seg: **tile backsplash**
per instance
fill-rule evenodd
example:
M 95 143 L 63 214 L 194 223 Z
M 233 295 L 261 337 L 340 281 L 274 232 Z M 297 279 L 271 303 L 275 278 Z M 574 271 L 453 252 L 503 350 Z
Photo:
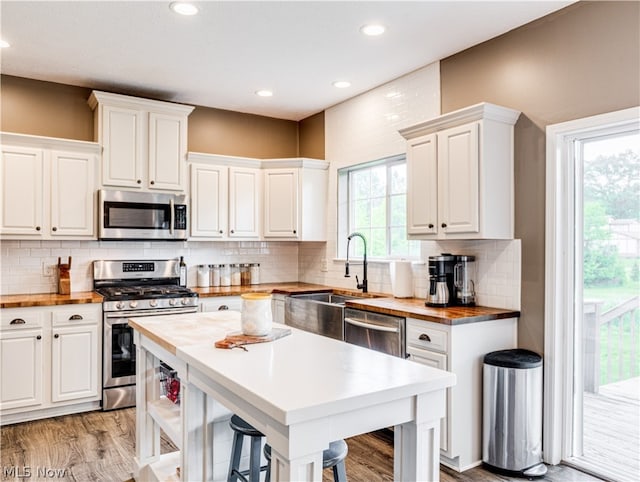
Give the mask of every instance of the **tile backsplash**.
M 91 291 L 93 287 L 92 262 L 96 260 L 109 259 L 169 259 L 184 256 L 188 267 L 188 287 L 197 286 L 197 264 L 208 264 L 249 262 L 260 263 L 260 282 L 281 282 L 296 281 L 298 277 L 298 242 L 178 242 L 62 241 L 21 241 L 0 241 L 0 294 L 57 293 L 57 264 L 59 256 L 65 264 L 68 257 L 72 256 L 71 291 Z
M 477 304 L 487 306 L 509 309 L 520 309 L 521 261 L 521 240 L 484 240 L 482 241 L 421 241 L 421 260 L 412 263 L 414 287 L 414 296 L 418 298 L 426 298 L 428 287 L 428 256 L 446 253 L 472 255 L 476 257 L 477 278 L 476 283 Z M 350 262 L 352 278 L 344 278 L 344 260 L 338 259 L 325 260 L 325 245 L 320 243 L 301 243 L 299 250 L 300 281 L 354 289 L 356 284 L 354 275 L 361 277 L 362 267 L 356 262 Z M 388 262 L 369 261 L 368 269 L 369 292 L 392 293 Z

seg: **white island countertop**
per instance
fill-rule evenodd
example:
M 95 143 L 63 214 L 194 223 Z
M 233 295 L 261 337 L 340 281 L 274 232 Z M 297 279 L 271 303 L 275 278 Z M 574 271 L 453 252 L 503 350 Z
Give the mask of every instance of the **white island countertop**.
M 214 342 L 241 328 L 239 312 L 226 311 L 130 319 L 130 325 L 141 334 L 175 355 L 188 366 L 188 385 L 194 390 L 200 390 L 242 417 L 264 433 L 272 447 L 274 457 L 282 467 L 274 480 L 295 480 L 311 472 L 316 480 L 322 450 L 332 441 L 396 424 L 396 474 L 402 481 L 421 475 L 429 479 L 437 479 L 438 460 L 439 420 L 444 414 L 444 389 L 455 384 L 455 374 L 321 336 L 294 329 L 291 335 L 271 342 L 248 345 L 247 350 L 214 348 Z M 398 459 L 398 442 L 408 449 L 403 460 Z M 415 443 L 424 447 L 424 454 L 407 448 Z M 408 430 L 397 429 L 412 424 Z M 437 398 L 425 396 L 437 394 Z

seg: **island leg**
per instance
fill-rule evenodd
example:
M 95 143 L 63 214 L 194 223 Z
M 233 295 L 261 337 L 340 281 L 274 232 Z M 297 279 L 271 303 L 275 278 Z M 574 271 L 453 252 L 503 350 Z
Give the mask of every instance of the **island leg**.
M 394 437 L 394 480 L 403 482 L 422 481 L 439 481 L 440 433 L 440 419 L 445 416 L 446 389 L 436 391 L 416 396 L 416 412 L 414 420 L 395 426 Z
M 156 374 L 159 364 L 159 360 L 145 349 L 141 347 L 140 336 L 138 332 L 134 330 L 134 341 L 136 348 L 136 470 L 135 477 L 143 476 L 142 472 L 147 468 L 149 464 L 157 460 L 160 455 L 160 429 L 146 409 L 148 400 L 157 398 L 159 394 L 159 386 L 156 380 Z
M 289 482 L 322 481 L 322 451 L 317 453 L 290 460 L 281 455 L 272 446 L 271 471 L 271 480 L 274 482 Z

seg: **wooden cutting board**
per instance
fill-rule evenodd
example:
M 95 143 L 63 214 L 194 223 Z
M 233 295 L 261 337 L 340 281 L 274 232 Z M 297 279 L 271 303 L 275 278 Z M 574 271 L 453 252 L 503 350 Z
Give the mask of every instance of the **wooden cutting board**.
M 264 336 L 255 336 L 245 335 L 239 332 L 229 334 L 223 339 L 215 342 L 214 346 L 217 348 L 231 349 L 232 348 L 244 348 L 244 345 L 260 343 L 273 341 L 291 334 L 291 329 L 285 328 L 273 328 L 270 333 Z

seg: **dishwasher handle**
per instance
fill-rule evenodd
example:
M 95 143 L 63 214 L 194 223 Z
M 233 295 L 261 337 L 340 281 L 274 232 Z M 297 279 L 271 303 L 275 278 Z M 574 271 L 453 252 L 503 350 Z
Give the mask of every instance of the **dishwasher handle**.
M 372 330 L 393 333 L 399 333 L 399 326 L 385 326 L 373 324 L 368 323 L 353 319 L 354 318 L 348 318 L 344 318 L 345 323 L 364 328 Z

